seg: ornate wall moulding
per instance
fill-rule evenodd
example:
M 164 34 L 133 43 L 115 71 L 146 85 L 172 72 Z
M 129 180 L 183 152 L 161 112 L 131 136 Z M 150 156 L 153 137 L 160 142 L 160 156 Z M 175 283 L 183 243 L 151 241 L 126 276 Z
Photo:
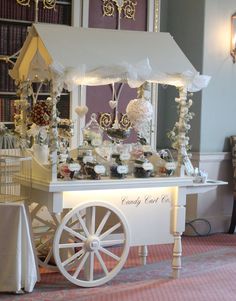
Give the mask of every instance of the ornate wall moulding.
M 46 9 L 55 9 L 56 1 L 57 0 L 42 0 L 43 4 L 43 8 Z M 38 22 L 39 6 L 39 0 L 34 0 L 35 8 L 35 17 L 34 22 L 36 23 Z M 31 0 L 16 0 L 17 3 L 23 6 L 30 6 Z
M 135 17 L 137 1 L 133 0 L 102 0 L 103 2 L 103 15 L 105 16 L 114 17 L 115 11 L 116 8 L 118 10 L 119 18 L 121 18 L 122 11 L 124 17 L 130 19 L 135 19 Z

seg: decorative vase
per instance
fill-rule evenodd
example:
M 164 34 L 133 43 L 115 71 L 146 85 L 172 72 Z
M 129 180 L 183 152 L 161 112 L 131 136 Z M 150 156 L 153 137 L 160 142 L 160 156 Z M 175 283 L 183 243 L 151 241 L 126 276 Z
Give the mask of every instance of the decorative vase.
M 36 159 L 38 161 L 42 164 L 46 164 L 48 163 L 48 159 L 49 153 L 48 145 L 46 145 L 34 144 L 33 147 L 33 152 Z

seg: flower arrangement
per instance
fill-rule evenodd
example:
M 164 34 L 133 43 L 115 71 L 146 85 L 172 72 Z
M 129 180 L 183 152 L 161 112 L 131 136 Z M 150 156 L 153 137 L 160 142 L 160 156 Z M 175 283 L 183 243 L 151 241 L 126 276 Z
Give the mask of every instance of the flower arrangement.
M 180 96 L 179 98 L 175 98 L 175 100 L 177 104 L 177 110 L 179 117 L 179 121 L 176 122 L 172 130 L 167 133 L 168 138 L 171 140 L 173 149 L 179 150 L 184 147 L 188 152 L 191 148 L 191 146 L 189 143 L 189 138 L 187 135 L 191 128 L 191 126 L 189 123 L 193 118 L 194 117 L 194 113 L 189 111 L 189 109 L 192 105 L 193 104 L 192 99 L 188 99 L 188 97 Z M 193 94 L 189 94 L 190 97 Z
M 18 99 L 14 101 L 14 107 L 16 108 L 16 112 L 14 115 L 15 132 L 19 137 L 20 138 L 19 141 L 21 147 L 25 148 L 27 143 L 26 143 L 25 139 L 21 139 L 25 136 L 26 127 L 24 123 L 25 121 L 23 117 L 24 113 L 26 117 L 26 113 L 29 108 L 29 104 L 27 100 L 28 99 Z
M 39 101 L 33 106 L 32 110 L 31 117 L 32 124 L 27 132 L 27 135 L 34 138 L 34 143 L 40 145 L 48 145 L 49 141 L 48 132 L 49 134 L 50 113 L 51 115 L 50 105 L 49 107 L 48 101 Z
M 58 132 L 58 136 L 61 138 L 66 138 L 68 139 L 72 137 L 74 133 L 74 122 L 72 120 L 68 119 L 64 119 L 58 118 L 57 122 Z
M 32 117 L 32 122 L 39 126 L 45 126 L 49 125 L 50 120 L 51 110 L 47 101 L 39 101 L 33 106 L 32 110 L 31 119 Z
M 58 147 L 57 151 L 58 157 L 58 161 L 59 163 L 63 162 L 67 162 L 66 161 L 69 156 L 69 151 L 68 149 L 70 145 L 70 140 L 74 133 L 74 123 L 73 121 L 69 119 L 65 119 L 57 118 L 58 138 Z

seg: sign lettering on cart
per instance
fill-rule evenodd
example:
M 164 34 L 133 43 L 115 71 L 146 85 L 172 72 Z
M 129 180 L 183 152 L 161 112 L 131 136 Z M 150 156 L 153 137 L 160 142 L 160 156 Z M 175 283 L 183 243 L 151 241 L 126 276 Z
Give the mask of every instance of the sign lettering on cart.
M 177 196 L 177 187 L 159 187 L 155 188 L 140 188 L 103 190 L 89 191 L 67 192 L 63 197 L 67 199 L 67 203 L 72 207 L 77 205 L 79 199 L 83 202 L 89 202 L 98 201 L 107 202 L 122 212 L 129 226 L 131 235 L 130 242 L 132 246 L 146 245 L 166 243 L 173 243 L 173 236 L 171 232 L 171 222 L 173 215 L 173 210 Z
M 162 203 L 169 203 L 171 202 L 170 195 L 166 194 L 155 197 L 156 196 L 148 195 L 142 196 L 143 197 L 138 196 L 133 199 L 128 196 L 122 196 L 121 199 L 121 205 L 128 206 L 138 207 L 141 204 L 145 204 L 147 205 L 154 204 L 158 205 Z

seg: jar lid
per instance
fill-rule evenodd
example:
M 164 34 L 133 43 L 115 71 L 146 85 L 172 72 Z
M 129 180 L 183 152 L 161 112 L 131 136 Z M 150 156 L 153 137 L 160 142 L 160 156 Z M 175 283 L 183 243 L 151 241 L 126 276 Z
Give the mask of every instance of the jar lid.
M 113 153 L 111 156 L 113 158 L 120 158 L 120 154 Z
M 96 131 L 102 133 L 103 131 L 100 126 L 98 122 L 97 121 L 97 115 L 94 113 L 92 113 L 90 119 L 83 129 L 83 131 L 86 130 Z

